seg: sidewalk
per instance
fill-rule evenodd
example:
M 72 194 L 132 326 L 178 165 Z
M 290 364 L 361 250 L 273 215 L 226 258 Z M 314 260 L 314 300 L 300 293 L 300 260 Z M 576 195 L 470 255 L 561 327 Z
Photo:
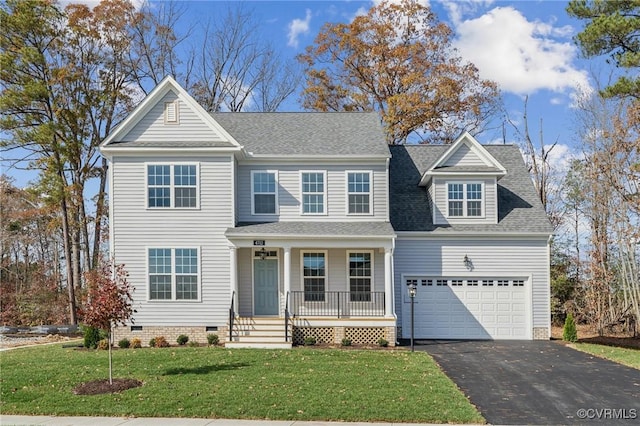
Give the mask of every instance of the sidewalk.
M 58 426 L 118 426 L 122 425 L 131 426 L 144 426 L 148 425 L 171 426 L 291 426 L 396 426 L 416 426 L 425 424 L 395 423 L 370 423 L 362 422 L 358 423 L 314 421 L 278 421 L 256 420 L 210 419 L 170 418 L 144 418 L 90 417 L 67 417 L 0 415 L 0 425 L 4 426 L 17 425 L 15 426 L 35 425 Z

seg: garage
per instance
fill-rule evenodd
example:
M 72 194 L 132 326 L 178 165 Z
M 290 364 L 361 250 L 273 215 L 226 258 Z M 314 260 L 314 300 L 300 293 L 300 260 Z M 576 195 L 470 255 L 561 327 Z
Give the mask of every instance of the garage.
M 405 289 L 414 284 L 417 290 L 414 302 L 414 333 L 416 339 L 531 339 L 530 314 L 528 308 L 529 279 L 521 277 L 480 277 L 476 278 L 440 277 L 404 277 Z M 411 338 L 411 298 L 406 290 L 403 296 L 402 310 L 402 334 L 404 338 Z

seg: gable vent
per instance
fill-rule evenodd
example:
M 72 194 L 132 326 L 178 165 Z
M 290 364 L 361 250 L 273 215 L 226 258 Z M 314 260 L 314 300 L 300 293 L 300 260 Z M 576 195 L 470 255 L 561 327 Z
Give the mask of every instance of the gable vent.
M 164 105 L 164 118 L 165 124 L 179 124 L 179 104 L 178 100 L 171 102 L 166 102 Z

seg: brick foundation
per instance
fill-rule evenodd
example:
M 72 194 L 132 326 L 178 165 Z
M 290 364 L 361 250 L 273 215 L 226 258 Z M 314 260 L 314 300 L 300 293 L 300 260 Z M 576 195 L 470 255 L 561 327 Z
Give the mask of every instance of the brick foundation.
M 550 338 L 549 329 L 546 327 L 534 327 L 533 330 L 533 340 L 549 340 Z
M 136 330 L 132 331 L 130 326 L 115 328 L 113 334 L 113 340 L 116 345 L 118 341 L 124 338 L 131 340 L 137 338 L 141 340 L 142 346 L 148 346 L 150 339 L 160 336 L 164 336 L 167 341 L 170 345 L 177 344 L 176 340 L 178 336 L 183 334 L 189 336 L 189 342 L 195 342 L 203 344 L 207 344 L 207 334 L 217 334 L 221 343 L 225 341 L 227 336 L 226 330 L 226 326 L 218 327 L 218 331 L 207 331 L 205 326 L 143 326 L 141 330 Z

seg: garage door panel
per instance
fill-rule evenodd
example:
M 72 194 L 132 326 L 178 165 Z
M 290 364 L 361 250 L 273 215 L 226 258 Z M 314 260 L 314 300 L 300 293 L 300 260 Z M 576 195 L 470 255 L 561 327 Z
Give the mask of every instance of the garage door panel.
M 492 283 L 502 282 L 502 285 L 484 286 L 476 284 L 484 282 L 482 277 L 469 286 L 469 280 L 461 280 L 457 278 L 435 277 L 422 277 L 421 279 L 430 279 L 434 283 L 439 282 L 448 285 L 418 286 L 414 301 L 415 317 L 415 337 L 437 339 L 528 339 L 530 328 L 526 307 L 528 281 L 524 280 L 525 285 L 512 286 L 515 278 L 506 278 L 494 277 Z M 410 337 L 410 298 L 403 298 L 403 337 Z M 453 282 L 462 285 L 451 286 Z

